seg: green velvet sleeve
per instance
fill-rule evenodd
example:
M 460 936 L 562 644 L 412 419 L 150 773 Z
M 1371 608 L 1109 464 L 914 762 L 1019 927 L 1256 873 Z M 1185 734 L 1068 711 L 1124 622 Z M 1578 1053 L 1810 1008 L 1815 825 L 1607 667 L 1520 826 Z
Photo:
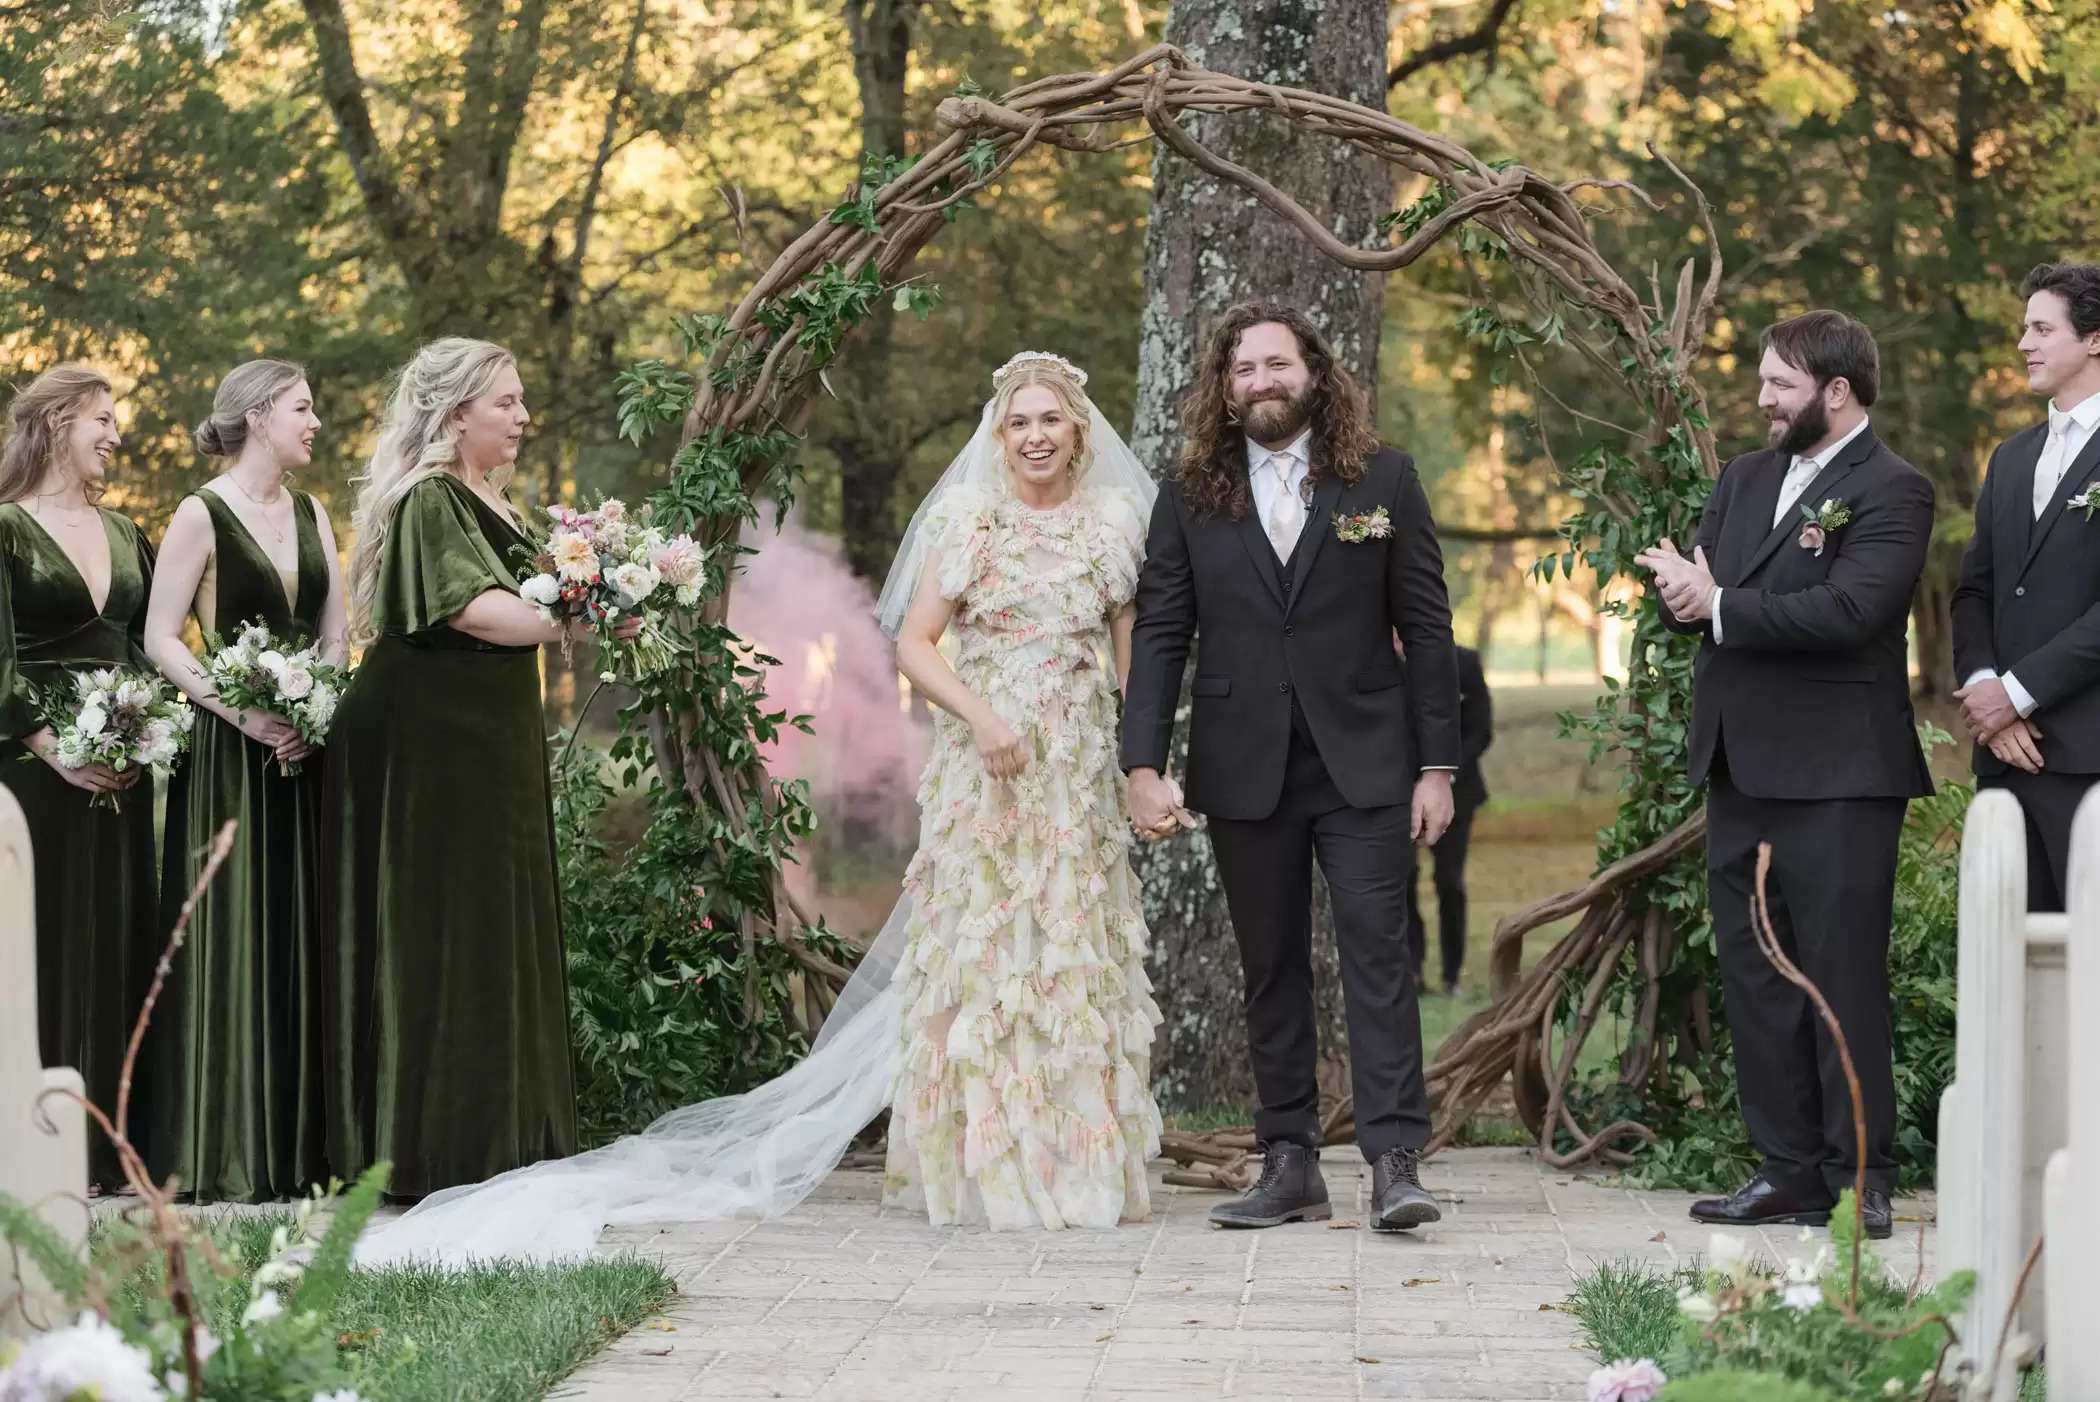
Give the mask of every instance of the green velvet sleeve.
M 479 595 L 493 589 L 515 592 L 516 580 L 495 547 L 482 532 L 464 487 L 441 475 L 413 486 L 398 507 L 385 544 L 372 609 L 373 624 L 381 632 L 407 636 L 443 627 Z
M 130 528 L 140 577 L 141 603 L 128 622 L 127 630 L 128 640 L 135 664 L 149 672 L 157 673 L 158 669 L 145 650 L 144 635 L 154 571 L 157 561 L 157 552 L 142 529 L 127 517 L 124 523 Z
M 12 582 L 19 545 L 17 537 L 4 525 L 0 525 L 0 741 L 17 740 L 40 728 L 18 665 L 13 611 Z

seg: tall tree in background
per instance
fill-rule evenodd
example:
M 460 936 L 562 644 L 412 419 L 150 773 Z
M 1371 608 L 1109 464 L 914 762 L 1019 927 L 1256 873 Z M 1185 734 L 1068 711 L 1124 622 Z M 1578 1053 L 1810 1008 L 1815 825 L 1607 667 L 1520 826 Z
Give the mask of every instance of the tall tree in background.
M 1153 207 L 1147 224 L 1145 277 L 1133 449 L 1160 476 L 1172 474 L 1183 442 L 1176 411 L 1208 328 L 1227 307 L 1250 298 L 1282 300 L 1309 312 L 1325 329 L 1342 361 L 1368 390 L 1376 390 L 1383 295 L 1380 276 L 1344 270 L 1245 193 L 1164 152 L 1153 161 Z M 1142 858 L 1154 943 L 1151 960 L 1165 1019 L 1154 1063 L 1156 1082 L 1167 1101 L 1185 1106 L 1249 1102 L 1252 1092 L 1241 1017 L 1243 979 L 1208 845 L 1201 837 L 1178 839 Z M 1387 5 L 1377 0 L 1172 0 L 1164 36 L 1201 66 L 1383 107 L 1387 88 Z M 1307 206 L 1329 216 L 1340 238 L 1369 244 L 1392 209 L 1392 178 L 1383 162 L 1267 117 L 1189 119 L 1190 133 L 1220 155 L 1277 180 Z M 1316 948 L 1323 1046 L 1331 1060 L 1345 1047 L 1333 946 L 1323 927 Z
M 838 459 L 840 528 L 847 556 L 857 574 L 879 581 L 894 549 L 897 531 L 893 518 L 898 485 L 911 455 L 928 434 L 900 411 L 894 390 L 896 311 L 880 305 L 860 327 L 854 354 L 845 359 L 834 379 L 842 396 L 812 424 L 812 439 Z M 912 58 L 914 25 L 922 0 L 846 0 L 844 11 L 861 108 L 861 169 L 865 178 L 907 157 L 907 84 Z

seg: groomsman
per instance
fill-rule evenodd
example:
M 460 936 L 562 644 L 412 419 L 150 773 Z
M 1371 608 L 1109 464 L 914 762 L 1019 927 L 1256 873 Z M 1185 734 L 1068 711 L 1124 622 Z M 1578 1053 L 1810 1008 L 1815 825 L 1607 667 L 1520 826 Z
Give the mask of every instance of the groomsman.
M 2100 463 L 2100 265 L 2055 264 L 2036 267 L 2024 281 L 2025 323 L 2020 345 L 2032 391 L 2049 397 L 2047 419 L 2003 442 L 1991 455 L 1952 608 L 1954 651 L 1965 723 L 1976 743 L 1972 764 L 1981 788 L 2005 788 L 2019 800 L 2027 825 L 2030 910 L 2064 910 L 2070 830 L 2077 803 L 2100 775 L 2100 521 L 2095 521 L 2095 476 Z
M 1906 618 L 1934 525 L 1932 484 L 1879 440 L 1867 419 L 1878 390 L 1878 349 L 1865 326 L 1834 311 L 1812 311 L 1764 333 L 1758 404 L 1770 421 L 1770 447 L 1732 459 L 1716 481 L 1689 560 L 1664 540 L 1639 557 L 1655 574 L 1666 625 L 1700 635 L 1690 753 L 1692 779 L 1707 786 L 1709 897 L 1745 1122 L 1764 1159 L 1759 1172 L 1733 1196 L 1694 1203 L 1694 1220 L 1733 1225 L 1826 1222 L 1838 1192 L 1853 1183 L 1859 1159 L 1850 1095 L 1835 1043 L 1805 994 L 1781 976 L 1760 951 L 1751 922 L 1758 844 L 1773 845 L 1768 908 L 1778 944 L 1831 1004 L 1863 1087 L 1866 1139 L 1865 1227 L 1873 1237 L 1890 1235 L 1895 1110 L 1886 961 L 1900 831 L 1908 799 L 1933 792 L 1908 697 Z
M 1488 796 L 1479 760 L 1492 740 L 1492 707 L 1479 651 L 1458 645 L 1459 729 L 1462 760 L 1452 787 L 1453 821 L 1430 850 L 1434 885 L 1438 902 L 1441 987 L 1446 996 L 1455 997 L 1467 942 L 1467 900 L 1465 872 L 1472 819 Z M 1408 920 L 1410 944 L 1418 986 L 1424 986 L 1427 932 L 1421 913 L 1418 893 L 1422 850 L 1418 847 L 1412 850 L 1408 889 Z

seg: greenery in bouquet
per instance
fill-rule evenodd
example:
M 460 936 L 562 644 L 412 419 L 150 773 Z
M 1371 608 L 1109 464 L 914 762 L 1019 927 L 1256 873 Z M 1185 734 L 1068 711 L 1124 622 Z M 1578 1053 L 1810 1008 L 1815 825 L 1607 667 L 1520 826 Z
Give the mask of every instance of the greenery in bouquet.
M 244 623 L 231 644 L 214 634 L 206 634 L 206 667 L 219 701 L 233 709 L 264 711 L 291 724 L 310 746 L 323 747 L 341 696 L 349 681 L 349 670 L 324 662 L 317 644 L 279 639 L 263 624 Z M 280 774 L 291 775 L 300 772 L 300 761 L 279 761 Z
M 164 779 L 187 747 L 195 715 L 186 700 L 159 675 L 131 668 L 112 667 L 73 672 L 65 682 L 42 688 L 34 693 L 41 720 L 54 732 L 56 763 L 68 770 L 99 763 L 120 774 L 143 768 Z M 90 804 L 119 810 L 122 796 L 112 791 L 95 794 Z
M 632 513 L 618 498 L 606 498 L 595 509 L 584 511 L 561 505 L 545 508 L 551 524 L 546 538 L 521 575 L 519 594 L 551 623 L 586 622 L 600 648 L 602 681 L 637 680 L 664 672 L 676 664 L 681 652 L 664 615 L 674 608 L 689 611 L 699 602 L 705 581 L 706 551 L 691 535 L 668 532 L 653 522 L 653 509 L 646 505 Z M 630 643 L 614 636 L 615 625 L 627 618 L 641 618 L 643 631 Z M 570 643 L 564 638 L 564 657 L 569 657 Z

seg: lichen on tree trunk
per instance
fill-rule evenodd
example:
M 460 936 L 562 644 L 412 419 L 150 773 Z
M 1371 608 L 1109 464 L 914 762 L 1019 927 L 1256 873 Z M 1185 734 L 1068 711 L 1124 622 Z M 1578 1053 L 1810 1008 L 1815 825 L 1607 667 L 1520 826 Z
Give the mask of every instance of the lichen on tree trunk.
M 1146 276 L 1133 448 L 1160 477 L 1171 475 L 1183 442 L 1176 413 L 1208 327 L 1230 305 L 1248 299 L 1279 300 L 1308 311 L 1325 330 L 1343 361 L 1369 390 L 1375 388 L 1383 277 L 1342 269 L 1251 195 L 1162 150 L 1153 160 L 1154 199 L 1146 233 Z M 1184 836 L 1138 854 L 1154 938 L 1150 969 L 1165 1019 L 1154 1058 L 1155 1087 L 1168 1108 L 1251 1107 L 1255 1097 L 1245 1043 L 1240 962 L 1206 838 Z M 1267 82 L 1313 89 L 1377 108 L 1384 107 L 1387 8 L 1367 0 L 1173 0 L 1164 37 L 1197 64 Z M 1274 116 L 1186 114 L 1187 127 L 1201 143 L 1246 167 L 1270 173 L 1307 207 L 1327 214 L 1337 236 L 1355 245 L 1380 245 L 1379 222 L 1391 211 L 1392 177 L 1384 161 Z M 1324 887 L 1315 887 L 1314 950 L 1323 1087 L 1339 1091 L 1345 1083 L 1346 1049 L 1338 971 Z

